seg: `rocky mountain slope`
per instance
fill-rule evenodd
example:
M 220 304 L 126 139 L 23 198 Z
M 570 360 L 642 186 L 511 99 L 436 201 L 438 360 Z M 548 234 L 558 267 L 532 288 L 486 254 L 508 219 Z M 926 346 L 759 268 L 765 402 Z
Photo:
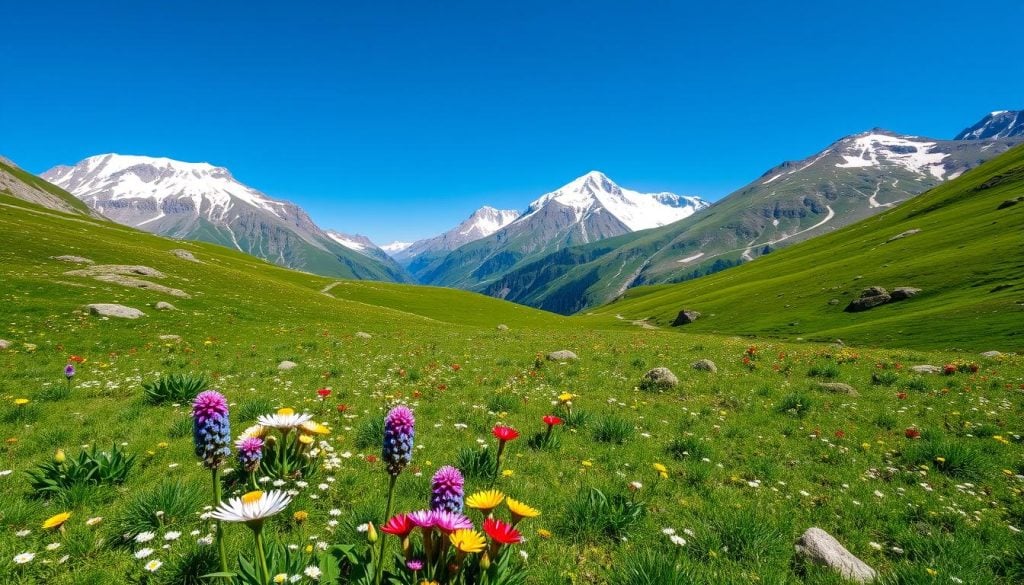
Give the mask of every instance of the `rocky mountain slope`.
M 68 192 L 23 170 L 12 161 L 0 156 L 0 193 L 5 193 L 22 200 L 51 209 L 58 211 L 95 217 L 102 217 Z
M 986 116 L 976 124 L 964 130 L 955 137 L 956 140 L 982 140 L 996 138 L 1008 138 L 1024 136 L 1024 110 L 1017 111 L 995 111 Z
M 237 181 L 227 169 L 206 163 L 188 163 L 165 158 L 107 154 L 88 158 L 73 166 L 58 166 L 42 174 L 44 179 L 71 192 L 93 209 L 116 222 L 170 237 L 214 242 L 260 257 L 280 265 L 326 275 L 362 279 L 408 282 L 412 280 L 403 269 L 387 257 L 372 258 L 339 243 L 315 224 L 305 211 L 292 203 L 274 199 Z

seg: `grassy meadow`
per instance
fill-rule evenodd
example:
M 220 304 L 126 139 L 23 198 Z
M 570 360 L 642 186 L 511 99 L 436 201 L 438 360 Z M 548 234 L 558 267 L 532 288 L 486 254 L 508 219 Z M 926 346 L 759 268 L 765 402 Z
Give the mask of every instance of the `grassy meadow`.
M 295 496 L 285 511 L 267 521 L 266 535 L 300 555 L 335 544 L 367 542 L 360 524 L 383 521 L 387 477 L 381 458 L 381 420 L 389 407 L 407 403 L 417 417 L 414 456 L 397 481 L 395 511 L 425 508 L 433 472 L 448 463 L 464 470 L 467 494 L 489 487 L 493 480 L 479 470 L 479 452 L 496 448 L 491 428 L 501 422 L 522 433 L 505 448 L 495 488 L 542 511 L 520 525 L 525 540 L 513 556 L 527 584 L 771 583 L 841 584 L 837 574 L 795 559 L 793 541 L 811 525 L 828 531 L 890 583 L 1024 583 L 1024 415 L 1024 359 L 1013 353 L 987 359 L 972 351 L 883 349 L 628 327 L 591 318 L 564 318 L 461 291 L 331 279 L 285 270 L 217 246 L 172 241 L 86 218 L 65 216 L 0 196 L 0 337 L 11 342 L 0 354 L 0 579 L 12 584 L 196 583 L 219 568 L 204 507 L 213 503 L 208 472 L 194 456 L 189 403 L 148 399 L 142 385 L 170 374 L 203 375 L 229 399 L 232 435 L 282 406 L 311 414 L 331 430 L 322 448 L 324 464 L 310 476 L 281 481 Z M 116 447 L 137 458 L 122 483 L 79 484 L 40 496 L 26 473 L 51 462 L 60 449 L 70 461 L 82 451 Z M 51 258 L 70 253 L 104 264 L 143 265 L 167 275 L 149 280 L 187 292 L 186 299 L 67 274 L 80 266 Z M 84 304 L 118 302 L 147 313 L 138 320 L 93 317 L 82 310 Z M 641 387 L 645 371 L 668 366 L 681 380 L 676 388 L 661 390 Z M 242 525 L 224 526 L 229 556 L 251 549 L 251 535 Z M 548 445 L 537 444 L 548 413 L 564 418 Z M 43 521 L 63 511 L 72 513 L 61 529 L 44 529 Z M 237 470 L 226 475 L 225 497 L 241 494 Z M 547 361 L 548 351 L 575 351 L 577 361 Z M 949 366 L 950 373 L 916 374 L 912 365 Z M 696 371 L 691 364 L 704 358 L 716 362 L 717 372 Z M 174 248 L 191 251 L 199 263 L 172 255 Z M 63 373 L 72 355 L 76 371 L 69 383 Z M 822 385 L 848 383 L 856 396 Z M 155 311 L 157 301 L 173 302 L 177 310 Z M 317 582 L 302 572 L 292 573 L 299 583 Z M 284 359 L 298 364 L 288 372 L 277 369 Z M 558 397 L 573 394 L 568 407 Z

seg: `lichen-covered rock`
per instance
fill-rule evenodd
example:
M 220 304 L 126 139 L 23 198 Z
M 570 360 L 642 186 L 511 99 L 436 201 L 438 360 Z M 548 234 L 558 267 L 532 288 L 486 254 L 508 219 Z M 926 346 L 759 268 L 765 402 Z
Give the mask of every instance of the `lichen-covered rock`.
M 170 303 L 163 301 L 158 301 L 154 306 L 155 309 L 160 310 L 176 310 L 176 307 Z
M 910 287 L 897 287 L 891 292 L 891 301 L 898 301 L 908 299 L 916 295 L 921 292 L 922 289 Z
M 296 363 L 288 360 L 284 360 L 278 364 L 278 370 L 287 371 L 295 368 L 297 365 Z
M 567 350 L 559 350 L 547 354 L 546 359 L 550 361 L 570 361 L 578 359 L 578 357 L 574 352 Z
M 889 302 L 892 298 L 886 289 L 876 286 L 864 288 L 859 298 L 852 300 L 844 310 L 847 312 L 861 312 Z
M 715 373 L 717 372 L 717 368 L 716 364 L 712 361 L 708 359 L 702 359 L 692 364 L 693 369 L 700 371 L 705 371 Z
M 365 339 L 371 339 L 372 335 L 368 333 L 360 331 L 355 334 L 356 338 Z
M 136 319 L 145 315 L 141 310 L 123 305 L 110 303 L 97 303 L 95 304 L 90 304 L 85 307 L 92 315 L 110 317 L 132 319 Z
M 669 369 L 665 367 L 658 367 L 650 370 L 646 373 L 641 381 L 641 388 L 662 390 L 669 389 L 676 387 L 679 383 L 677 376 Z
M 830 567 L 846 579 L 861 583 L 871 583 L 878 577 L 876 571 L 851 553 L 829 534 L 820 528 L 812 527 L 807 530 L 798 540 L 794 546 L 797 554 L 815 563 Z
M 855 388 L 848 384 L 837 382 L 821 382 L 816 385 L 820 389 L 832 393 L 849 395 L 850 396 L 858 396 L 858 393 Z

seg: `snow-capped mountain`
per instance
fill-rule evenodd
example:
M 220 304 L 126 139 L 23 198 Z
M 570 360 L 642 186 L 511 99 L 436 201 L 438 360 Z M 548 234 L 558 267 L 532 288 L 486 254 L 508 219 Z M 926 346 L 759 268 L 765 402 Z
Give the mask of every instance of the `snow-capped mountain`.
M 347 234 L 333 230 L 326 230 L 326 234 L 334 241 L 349 249 L 368 257 L 387 264 L 392 264 L 394 261 L 388 252 L 382 247 L 377 245 L 366 236 L 359 234 Z
M 520 216 L 519 211 L 509 210 L 501 210 L 488 206 L 484 206 L 477 210 L 466 219 L 453 228 L 437 236 L 402 245 L 400 241 L 391 245 L 394 250 L 387 250 L 397 260 L 402 263 L 411 263 L 416 259 L 428 256 L 432 258 L 456 249 L 461 246 L 492 234 L 513 221 Z
M 88 158 L 73 166 L 58 166 L 42 174 L 43 178 L 75 195 L 93 209 L 116 222 L 166 236 L 215 242 L 268 260 L 277 264 L 327 275 L 384 280 L 408 281 L 409 277 L 394 263 L 383 264 L 338 243 L 314 223 L 305 211 L 290 202 L 274 199 L 236 180 L 227 169 L 206 163 L 192 163 L 157 157 L 105 154 Z
M 444 258 L 432 259 L 429 263 L 415 262 L 409 265 L 410 271 L 424 282 L 471 288 L 508 270 L 513 266 L 537 254 L 549 253 L 567 246 L 588 243 L 641 230 L 670 224 L 685 218 L 709 205 L 698 197 L 677 195 L 666 192 L 647 194 L 621 188 L 601 172 L 591 171 L 556 190 L 542 195 L 531 203 L 524 214 L 489 236 L 458 248 Z
M 393 255 L 402 251 L 406 249 L 414 244 L 414 242 L 393 241 L 387 244 L 381 245 L 380 248 L 389 254 Z
M 980 140 L 996 138 L 1006 138 L 1024 136 L 1024 110 L 1012 111 L 1003 110 L 991 112 L 976 124 L 962 131 L 956 136 L 954 140 Z

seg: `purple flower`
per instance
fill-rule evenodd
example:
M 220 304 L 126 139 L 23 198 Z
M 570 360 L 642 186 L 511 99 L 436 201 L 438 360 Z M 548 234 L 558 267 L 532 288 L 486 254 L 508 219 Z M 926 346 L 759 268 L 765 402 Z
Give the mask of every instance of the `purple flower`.
M 407 568 L 412 571 L 418 571 L 422 569 L 424 565 L 423 561 L 419 559 L 411 559 L 406 562 Z
M 473 524 L 471 520 L 463 514 L 444 511 L 435 511 L 430 513 L 433 517 L 435 527 L 444 533 L 448 534 L 460 529 L 473 529 Z
M 428 510 L 419 510 L 407 514 L 409 521 L 426 531 L 428 531 L 434 527 L 435 523 L 434 514 Z
M 251 437 L 243 440 L 237 444 L 238 454 L 238 460 L 241 467 L 250 473 L 254 472 L 259 466 L 262 458 L 263 439 L 256 437 Z
M 411 462 L 414 436 L 414 427 L 415 421 L 412 411 L 405 406 L 399 406 L 392 409 L 387 415 L 384 422 L 384 433 L 382 453 L 382 457 L 390 475 L 396 476 Z
M 208 468 L 213 469 L 220 467 L 230 454 L 230 427 L 227 401 L 223 395 L 215 391 L 204 391 L 198 395 L 194 401 L 192 414 L 194 419 L 193 436 L 196 455 L 201 459 Z
M 461 473 L 457 468 L 450 466 L 442 466 L 435 474 L 432 479 L 432 492 L 430 498 L 430 509 L 436 511 L 444 511 L 459 513 L 463 512 L 463 502 L 464 494 L 463 489 L 464 479 Z
M 64 369 L 64 374 L 69 381 L 74 376 L 76 372 L 75 368 L 73 364 L 67 364 Z

